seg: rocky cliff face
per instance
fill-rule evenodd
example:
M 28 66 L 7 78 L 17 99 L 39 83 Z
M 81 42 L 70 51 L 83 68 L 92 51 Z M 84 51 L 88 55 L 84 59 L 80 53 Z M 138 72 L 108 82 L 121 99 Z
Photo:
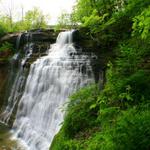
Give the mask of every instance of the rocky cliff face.
M 36 57 L 37 56 L 39 52 L 39 56 L 44 55 L 43 53 L 45 53 L 48 48 L 49 50 L 50 44 L 51 44 L 55 43 L 57 35 L 58 36 L 59 31 L 56 32 L 54 29 L 34 29 L 36 30 L 31 30 L 27 32 L 21 33 L 16 33 L 8 34 L 1 38 L 0 40 L 0 44 L 1 44 L 7 41 L 8 42 L 12 43 L 17 50 L 21 49 L 22 52 L 25 52 L 27 48 L 26 44 L 32 43 L 33 54 L 34 53 L 36 53 Z M 82 49 L 83 52 L 94 52 L 100 59 L 99 60 L 100 63 L 99 65 L 102 69 L 105 65 L 112 56 L 112 54 L 111 50 L 103 51 L 101 48 L 100 44 L 96 39 L 92 37 L 92 35 L 87 34 L 87 29 L 82 28 L 78 30 L 75 30 L 73 36 L 74 45 L 78 50 Z
M 42 56 L 47 55 L 47 51 L 50 47 L 50 45 L 54 43 L 59 32 L 60 31 L 56 32 L 53 30 L 33 30 L 28 32 L 22 33 L 14 33 L 6 35 L 0 39 L 0 44 L 1 44 L 7 41 L 8 42 L 12 43 L 15 49 L 16 47 L 18 54 L 15 59 L 19 59 L 18 60 L 19 63 L 23 62 L 23 67 L 28 68 L 29 68 L 32 63 L 38 58 Z M 86 52 L 92 52 L 96 54 L 96 61 L 93 61 L 93 70 L 95 73 L 95 79 L 96 81 L 105 82 L 105 71 L 107 62 L 112 58 L 112 52 L 107 51 L 107 52 L 102 51 L 99 46 L 98 42 L 89 35 L 86 34 L 87 31 L 83 29 L 79 29 L 81 30 L 75 30 L 73 35 L 73 39 L 74 45 L 78 51 L 79 53 Z M 11 70 L 10 64 L 8 60 L 4 61 L 3 59 L 0 59 L 0 70 L 0 82 L 1 80 L 0 89 L 0 108 L 5 102 L 8 97 L 6 93 L 10 93 L 9 88 L 11 88 L 11 84 L 8 83 L 8 79 L 10 78 L 10 74 Z M 4 53 L 0 53 L 0 58 L 4 58 Z M 12 53 L 10 53 L 6 55 L 10 55 L 10 57 L 12 57 Z M 15 77 L 15 72 L 12 79 L 13 81 Z M 13 67 L 17 67 L 19 66 L 15 66 Z M 101 74 L 101 79 L 100 77 Z
M 16 77 L 16 72 L 18 67 L 16 66 L 13 67 L 13 66 L 10 60 L 8 59 L 2 59 L 0 55 L 0 112 L 1 112 L 3 108 L 1 107 L 4 106 L 7 104 L 7 101 L 10 94 L 11 89 L 14 81 L 15 75 Z
M 7 88 L 9 76 L 10 70 L 10 68 L 8 64 L 2 64 L 4 65 L 0 65 L 0 111 L 1 109 L 1 108 L 3 105 L 7 96 L 6 97 L 7 90 L 8 92 Z
M 24 62 L 23 67 L 29 68 L 30 64 L 38 58 L 46 54 L 47 49 L 49 49 L 50 45 L 50 44 L 54 43 L 58 34 L 58 32 L 56 32 L 53 30 L 34 30 L 30 31 L 22 33 L 11 33 L 4 36 L 0 39 L 0 45 L 1 45 L 6 42 L 7 42 L 11 43 L 16 51 L 17 54 L 15 54 L 10 50 L 8 50 L 0 51 L 0 111 L 7 101 L 8 98 L 12 87 L 12 85 L 17 74 L 16 73 L 19 66 L 19 63 L 20 65 L 22 60 L 23 64 Z M 12 64 L 11 60 L 12 58 L 15 59 L 16 62 Z

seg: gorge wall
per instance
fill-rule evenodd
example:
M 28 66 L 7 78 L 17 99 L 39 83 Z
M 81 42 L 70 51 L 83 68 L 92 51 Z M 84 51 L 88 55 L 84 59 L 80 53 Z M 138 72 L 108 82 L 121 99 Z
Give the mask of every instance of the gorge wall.
M 50 47 L 50 45 L 54 43 L 58 34 L 61 31 L 55 31 L 51 29 L 52 30 L 33 30 L 28 32 L 22 33 L 14 33 L 6 35 L 0 39 L 0 44 L 7 42 L 12 43 L 14 48 L 17 50 L 14 54 L 10 53 L 6 55 L 8 55 L 8 59 L 7 60 L 3 60 L 4 56 L 1 52 L 0 58 L 1 62 L 0 69 L 0 82 L 1 80 L 0 89 L 0 109 L 2 112 L 3 106 L 4 108 L 7 104 L 7 100 L 9 96 L 8 96 L 12 88 L 12 84 L 16 81 L 14 81 L 18 71 L 20 67 L 21 61 L 23 62 L 23 69 L 26 69 L 25 73 L 26 75 L 24 76 L 27 76 L 30 66 L 33 62 L 42 56 L 46 56 L 47 55 L 47 51 Z M 103 85 L 105 81 L 105 71 L 107 62 L 111 59 L 112 59 L 113 55 L 112 51 L 105 51 L 105 52 L 100 48 L 99 43 L 95 40 L 90 37 L 92 36 L 87 35 L 87 30 L 85 29 L 82 29 L 74 31 L 73 35 L 73 39 L 74 47 L 80 52 L 88 53 L 91 52 L 95 54 L 94 58 L 92 60 L 92 68 L 94 73 L 94 77 L 96 82 L 100 82 L 101 85 Z

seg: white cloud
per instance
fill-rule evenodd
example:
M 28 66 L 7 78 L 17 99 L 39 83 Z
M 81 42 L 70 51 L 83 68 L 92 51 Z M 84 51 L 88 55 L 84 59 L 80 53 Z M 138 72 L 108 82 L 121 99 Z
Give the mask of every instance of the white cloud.
M 25 12 L 33 8 L 34 7 L 38 7 L 42 10 L 44 14 L 49 14 L 51 19 L 50 20 L 50 24 L 52 24 L 56 23 L 57 19 L 57 18 L 61 13 L 62 11 L 71 12 L 72 8 L 72 7 L 75 3 L 76 0 L 1 0 L 0 4 L 0 8 L 1 12 L 6 12 L 9 7 L 13 6 L 14 10 L 14 11 L 16 14 L 16 18 L 21 15 L 21 6 L 23 6 Z

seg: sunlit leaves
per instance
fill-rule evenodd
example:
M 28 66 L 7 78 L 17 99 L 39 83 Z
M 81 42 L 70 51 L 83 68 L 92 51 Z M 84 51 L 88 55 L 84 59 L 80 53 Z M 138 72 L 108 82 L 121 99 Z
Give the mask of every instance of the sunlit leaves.
M 108 14 L 104 14 L 103 16 L 99 16 L 97 11 L 98 10 L 94 9 L 91 15 L 88 17 L 87 16 L 83 17 L 84 22 L 83 26 L 88 27 L 91 29 L 91 32 L 97 32 L 99 29 L 99 25 L 103 23 L 105 19 L 106 16 L 107 18 Z
M 34 10 L 29 10 L 25 15 L 25 21 L 24 19 L 25 23 L 27 29 L 38 28 L 42 28 L 46 27 L 47 22 L 46 17 L 47 17 L 49 16 L 45 16 L 40 9 L 39 9 L 35 7 L 35 8 L 32 9 Z
M 44 15 L 42 11 L 38 8 L 34 7 L 36 8 L 33 8 L 33 9 L 26 12 L 25 16 L 22 16 L 22 20 L 16 21 L 11 19 L 9 16 L 3 15 L 0 16 L 0 25 L 5 32 L 12 32 L 21 31 L 40 28 L 45 28 L 47 25 L 49 17 L 48 15 Z
M 133 35 L 138 35 L 138 34 L 140 35 L 142 39 L 146 39 L 150 34 L 150 7 L 147 8 L 139 15 L 135 17 L 134 16 L 133 22 L 134 20 L 133 27 Z

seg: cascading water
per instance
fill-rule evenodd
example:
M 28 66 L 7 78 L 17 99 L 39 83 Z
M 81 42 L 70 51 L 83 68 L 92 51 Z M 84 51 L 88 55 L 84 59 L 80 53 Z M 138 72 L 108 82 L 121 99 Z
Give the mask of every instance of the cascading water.
M 8 90 L 5 100 L 7 101 L 7 105 L 5 104 L 2 109 L 0 115 L 0 122 L 2 122 L 6 124 L 8 124 L 9 121 L 13 111 L 14 111 L 14 106 L 15 108 L 16 104 L 20 98 L 23 91 L 22 86 L 23 88 L 23 83 L 25 83 L 25 78 L 23 74 L 22 67 L 18 68 L 19 53 L 15 54 L 14 55 L 11 59 L 10 62 L 11 67 L 9 75 L 8 83 L 7 87 L 11 89 L 9 90 Z M 8 95 L 7 97 L 8 93 L 10 93 L 9 97 Z
M 8 99 L 8 103 L 6 107 L 2 113 L 0 114 L 0 118 L 1 122 L 8 124 L 8 123 L 10 120 L 10 118 L 18 102 L 21 97 L 23 90 L 23 88 L 25 81 L 26 78 L 25 77 L 23 74 L 22 68 L 17 74 L 17 75 L 12 88 L 11 93 Z
M 29 53 L 25 54 L 25 57 L 22 58 L 19 66 L 19 71 L 15 74 L 16 76 L 14 80 L 13 86 L 12 86 L 9 98 L 8 99 L 7 104 L 3 109 L 2 113 L 0 115 L 0 122 L 7 124 L 10 124 L 11 121 L 10 121 L 14 111 L 15 112 L 16 112 L 16 108 L 19 101 L 23 93 L 25 83 L 26 79 L 26 74 L 27 76 L 28 69 L 24 68 L 24 66 L 26 62 L 30 57 L 32 54 L 32 44 L 28 44 L 28 48 L 27 46 L 26 51 L 27 52 Z M 18 53 L 14 55 L 11 60 L 12 68 L 12 69 L 15 68 L 14 65 L 15 62 L 18 61 L 19 61 L 20 53 Z M 19 37 L 17 40 L 17 42 L 19 38 L 19 42 L 20 40 L 20 38 L 22 34 L 20 34 Z M 12 80 L 12 75 L 9 76 L 11 77 L 10 79 Z
M 16 43 L 16 50 L 19 50 L 21 38 L 23 34 L 24 33 L 20 33 L 17 38 Z
M 14 121 L 13 129 L 14 137 L 18 138 L 26 144 L 29 150 L 48 150 L 51 143 L 55 134 L 59 131 L 61 122 L 63 121 L 64 112 L 60 109 L 62 109 L 70 94 L 72 93 L 81 87 L 94 81 L 93 76 L 92 69 L 90 63 L 90 56 L 86 55 L 79 55 L 75 48 L 73 47 L 72 38 L 72 31 L 66 31 L 68 32 L 63 32 L 59 34 L 56 44 L 53 44 L 49 52 L 48 56 L 42 57 L 32 64 L 30 70 L 27 80 L 24 93 L 19 103 L 15 123 Z

